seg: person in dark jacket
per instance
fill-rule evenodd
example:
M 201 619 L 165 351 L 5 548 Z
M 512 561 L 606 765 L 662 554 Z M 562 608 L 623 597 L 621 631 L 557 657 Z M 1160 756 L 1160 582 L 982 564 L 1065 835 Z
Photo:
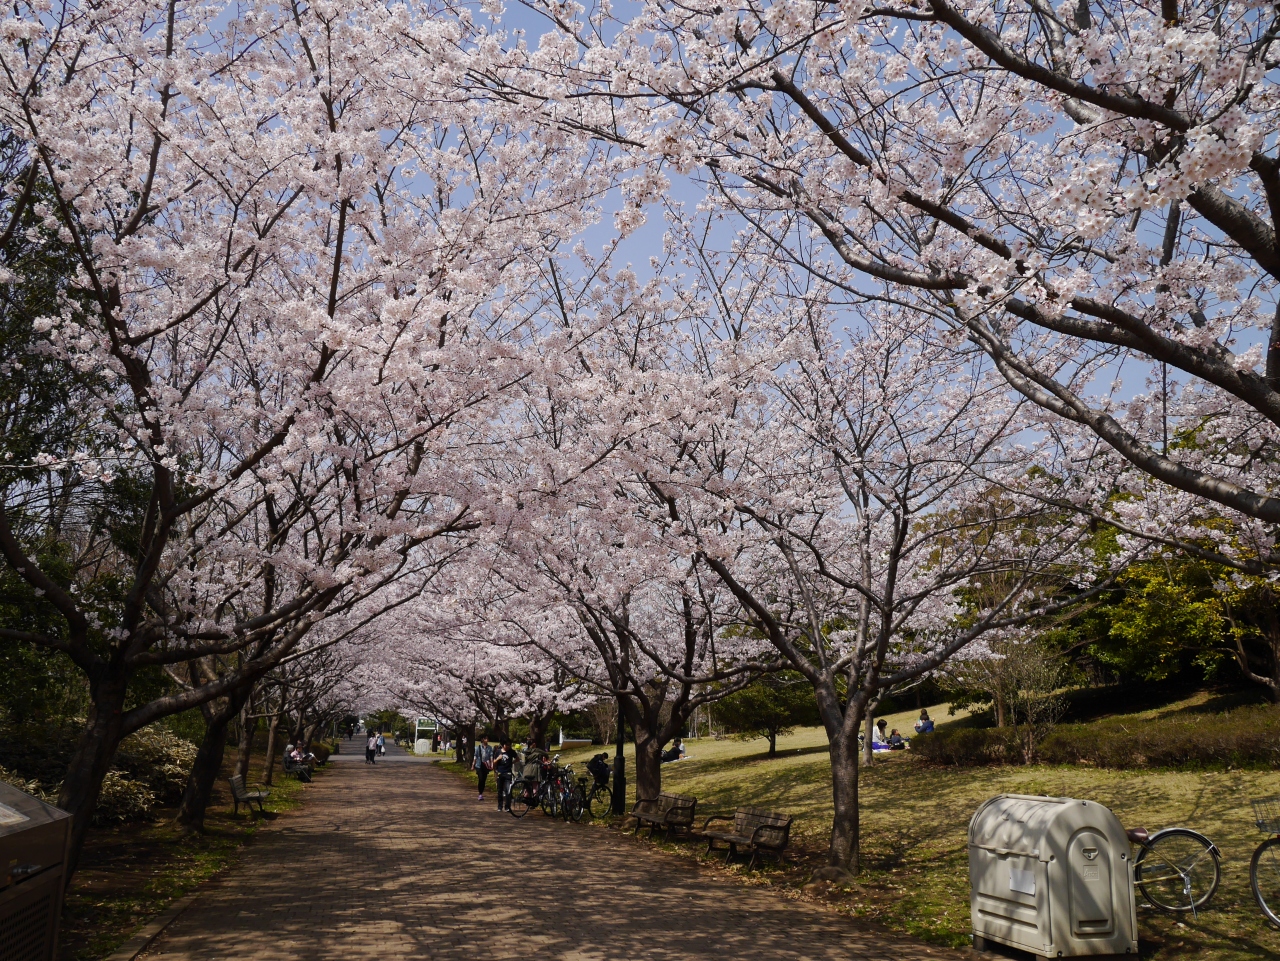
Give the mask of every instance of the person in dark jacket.
M 509 742 L 504 740 L 499 747 L 493 758 L 493 769 L 495 773 L 497 783 L 498 811 L 510 810 L 510 788 L 513 778 L 515 755 Z
M 483 735 L 475 748 L 473 767 L 478 777 L 478 800 L 484 801 L 484 792 L 488 774 L 494 767 L 493 760 L 494 752 L 487 735 Z

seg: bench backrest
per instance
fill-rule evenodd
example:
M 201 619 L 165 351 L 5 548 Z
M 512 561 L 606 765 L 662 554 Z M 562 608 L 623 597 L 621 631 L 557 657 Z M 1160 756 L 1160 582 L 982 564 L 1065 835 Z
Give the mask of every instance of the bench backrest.
M 244 799 L 246 792 L 243 776 L 235 775 L 229 779 L 229 784 L 234 795 L 238 798 Z
M 646 816 L 660 819 L 677 824 L 690 824 L 693 820 L 697 801 L 697 797 L 661 792 L 657 798 L 641 800 L 636 812 Z
M 780 847 L 786 844 L 789 836 L 789 831 L 793 818 L 784 814 L 751 807 L 736 809 L 734 821 L 734 834 L 748 837 L 755 835 L 757 843 L 771 847 Z
M 675 794 L 668 794 L 664 792 L 660 797 L 666 800 L 665 818 L 668 823 L 675 824 L 692 824 L 695 814 L 697 798 L 692 796 Z

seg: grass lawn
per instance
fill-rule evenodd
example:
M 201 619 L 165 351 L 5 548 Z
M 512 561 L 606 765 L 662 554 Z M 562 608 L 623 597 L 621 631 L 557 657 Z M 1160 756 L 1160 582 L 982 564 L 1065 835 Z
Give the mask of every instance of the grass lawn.
M 1002 793 L 1043 794 L 1091 799 L 1109 806 L 1126 826 L 1162 827 L 1184 825 L 1206 833 L 1223 851 L 1223 881 L 1211 906 L 1196 919 L 1165 915 L 1139 905 L 1139 934 L 1144 958 L 1201 957 L 1215 961 L 1280 957 L 1280 931 L 1267 925 L 1248 889 L 1248 863 L 1261 837 L 1252 821 L 1249 798 L 1280 794 L 1280 772 L 1272 770 L 1160 771 L 1113 771 L 1081 767 L 1047 766 L 964 769 L 926 768 L 906 752 L 883 756 L 861 776 L 863 873 L 849 889 L 820 892 L 804 888 L 811 870 L 823 861 L 832 808 L 825 734 L 815 727 L 779 740 L 777 758 L 766 757 L 766 741 L 686 740 L 691 759 L 663 766 L 664 788 L 697 796 L 699 814 L 728 812 L 741 803 L 793 813 L 797 864 L 781 869 L 768 867 L 749 874 L 740 867 L 727 869 L 748 883 L 778 885 L 787 896 L 825 899 L 835 908 L 942 945 L 967 945 L 969 924 L 966 830 L 971 813 L 987 798 Z M 680 841 L 667 846 L 680 856 L 701 857 L 701 847 Z M 596 748 L 564 752 L 580 772 Z M 908 732 L 916 712 L 888 717 L 889 725 Z M 1205 698 L 1185 701 L 1162 711 L 1194 710 Z M 940 707 L 934 719 L 955 724 Z M 1136 720 L 1162 712 L 1133 715 Z
M 206 816 L 206 833 L 196 836 L 183 835 L 172 823 L 173 810 L 162 810 L 154 822 L 91 829 L 81 863 L 66 897 L 59 946 L 59 961 L 96 961 L 112 953 L 141 927 L 233 861 L 242 845 L 252 836 L 261 821 L 244 812 L 233 816 L 230 794 L 224 779 L 220 778 Z M 280 774 L 279 767 L 266 806 L 268 819 L 299 808 L 306 785 Z M 315 776 L 322 777 L 326 769 L 320 768 Z

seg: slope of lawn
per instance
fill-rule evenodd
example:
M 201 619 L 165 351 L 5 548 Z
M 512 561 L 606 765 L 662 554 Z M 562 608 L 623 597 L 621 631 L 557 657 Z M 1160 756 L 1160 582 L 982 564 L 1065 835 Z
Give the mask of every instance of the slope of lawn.
M 925 767 L 907 752 L 881 756 L 862 778 L 863 872 L 855 886 L 823 893 L 805 887 L 810 870 L 822 861 L 832 808 L 824 733 L 813 727 L 779 740 L 777 758 L 767 758 L 765 741 L 687 740 L 690 759 L 663 766 L 664 788 L 697 796 L 699 815 L 731 811 L 737 804 L 767 807 L 795 815 L 796 865 L 780 870 L 770 867 L 748 874 L 739 867 L 729 869 L 751 883 L 777 884 L 790 897 L 821 897 L 837 908 L 938 943 L 959 946 L 968 942 L 969 924 L 966 831 L 970 815 L 986 799 L 1000 793 L 1043 794 L 1084 798 L 1110 806 L 1125 826 L 1188 826 L 1208 834 L 1223 851 L 1223 881 L 1213 904 L 1197 918 L 1167 916 L 1140 905 L 1138 914 L 1143 958 L 1199 956 L 1216 961 L 1280 957 L 1280 931 L 1266 924 L 1248 889 L 1248 864 L 1254 848 L 1262 838 L 1253 823 L 1249 798 L 1280 794 L 1280 773 L 1274 770 L 1116 771 L 1084 767 L 1045 766 L 954 769 Z M 1132 715 L 1135 722 L 1206 708 L 1203 694 L 1168 707 Z M 564 752 L 563 760 L 575 762 L 579 771 L 596 748 Z M 908 733 L 916 712 L 889 716 L 889 725 Z M 700 848 L 683 841 L 669 846 L 684 856 L 700 856 Z M 957 723 L 940 707 L 930 713 L 946 723 Z

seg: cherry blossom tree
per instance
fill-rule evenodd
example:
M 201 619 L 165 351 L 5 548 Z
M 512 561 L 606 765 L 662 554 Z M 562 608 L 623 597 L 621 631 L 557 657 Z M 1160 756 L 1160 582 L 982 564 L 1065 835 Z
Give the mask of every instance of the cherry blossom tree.
M 15 145 L 0 234 L 8 237 L 31 220 L 74 252 L 75 282 L 56 310 L 32 322 L 48 353 L 69 371 L 94 373 L 96 397 L 75 444 L 4 467 L 0 555 L 57 614 L 57 631 L 6 631 L 6 636 L 65 652 L 87 676 L 93 705 L 59 798 L 75 814 L 73 865 L 107 767 L 121 737 L 159 718 L 242 690 L 293 651 L 321 619 L 431 565 L 414 559 L 420 547 L 474 527 L 455 482 L 466 473 L 450 456 L 478 437 L 495 397 L 526 374 L 502 301 L 522 298 L 532 260 L 592 220 L 590 198 L 613 174 L 581 148 L 466 93 L 458 51 L 471 27 L 444 8 L 328 4 L 308 9 L 130 0 L 108 6 L 18 4 L 0 32 L 0 123 Z M 129 681 L 139 672 L 206 659 L 239 666 L 190 678 L 186 688 L 126 709 Z M 53 566 L 33 556 L 26 533 L 61 511 L 74 563 Z M 3 280 L 21 285 L 23 262 L 10 261 Z
M 902 3 L 708 2 L 639 9 L 532 3 L 557 41 L 523 49 L 524 59 L 477 65 L 477 73 L 494 93 L 562 117 L 567 126 L 653 160 L 653 170 L 701 178 L 720 209 L 737 212 L 772 246 L 772 255 L 831 283 L 855 300 L 883 294 L 939 317 L 985 351 L 1009 384 L 1036 404 L 1104 441 L 1142 474 L 1242 521 L 1280 522 L 1274 475 L 1276 430 L 1280 422 L 1280 318 L 1274 291 L 1280 263 L 1274 208 L 1280 187 L 1273 61 L 1278 26 L 1274 9 L 1249 3 L 1081 1 L 1056 6 L 1035 1 L 912 0 Z M 1260 554 L 1229 559 L 1270 569 L 1275 559 L 1268 537 Z
M 826 875 L 858 870 L 858 732 L 882 695 L 926 676 L 979 638 L 997 636 L 1066 601 L 1090 594 L 1089 526 L 1074 512 L 1055 511 L 1023 493 L 1035 453 L 1015 443 L 1028 424 L 1018 404 L 1010 404 L 1004 382 L 985 369 L 978 354 L 934 345 L 908 318 L 875 318 L 867 331 L 835 339 L 821 317 L 806 333 L 806 347 L 778 377 L 774 399 L 753 442 L 743 435 L 742 471 L 713 493 L 733 505 L 739 524 L 697 530 L 707 560 L 745 609 L 746 617 L 813 686 L 831 757 L 834 812 Z

